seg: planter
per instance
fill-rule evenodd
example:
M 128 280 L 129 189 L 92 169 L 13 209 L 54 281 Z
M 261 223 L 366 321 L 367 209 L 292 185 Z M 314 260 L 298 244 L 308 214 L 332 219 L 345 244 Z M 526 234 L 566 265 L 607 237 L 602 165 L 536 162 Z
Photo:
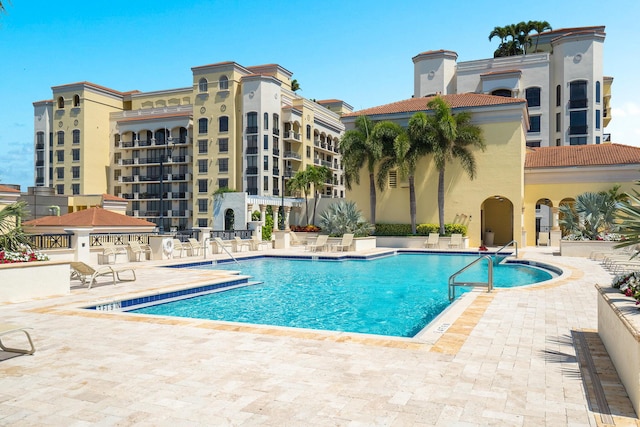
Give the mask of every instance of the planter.
M 56 295 L 64 295 L 70 293 L 70 271 L 69 262 L 61 261 L 42 261 L 40 262 L 35 262 L 4 264 L 0 264 L 0 303 L 5 302 L 17 302 L 35 298 L 49 297 Z
M 370 237 L 366 237 L 354 238 L 353 243 L 353 248 L 355 251 L 359 251 L 373 249 L 377 248 L 377 242 L 376 237 L 372 236 Z
M 637 307 L 633 298 L 624 296 L 618 289 L 596 285 L 599 292 L 597 301 L 598 313 L 598 333 L 616 370 L 621 381 L 625 388 L 637 415 L 640 415 L 640 311 Z
M 589 257 L 592 252 L 604 252 L 612 250 L 612 249 L 621 242 L 615 241 L 580 241 L 560 240 L 560 256 Z

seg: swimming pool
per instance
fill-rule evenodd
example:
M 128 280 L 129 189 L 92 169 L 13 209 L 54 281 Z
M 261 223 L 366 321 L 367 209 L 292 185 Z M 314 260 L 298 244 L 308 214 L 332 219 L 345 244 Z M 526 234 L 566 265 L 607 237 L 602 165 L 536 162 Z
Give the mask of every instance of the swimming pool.
M 476 255 L 399 254 L 372 260 L 326 261 L 302 259 L 276 259 L 264 257 L 248 261 L 202 266 L 197 268 L 238 270 L 244 275 L 248 275 L 263 283 L 197 297 L 133 310 L 138 313 L 251 323 L 405 337 L 413 337 L 448 306 L 448 277 L 475 259 Z M 494 267 L 494 287 L 520 286 L 544 281 L 554 277 L 547 271 L 521 264 L 501 264 Z M 459 279 L 467 281 L 486 281 L 486 263 L 480 263 L 461 275 Z

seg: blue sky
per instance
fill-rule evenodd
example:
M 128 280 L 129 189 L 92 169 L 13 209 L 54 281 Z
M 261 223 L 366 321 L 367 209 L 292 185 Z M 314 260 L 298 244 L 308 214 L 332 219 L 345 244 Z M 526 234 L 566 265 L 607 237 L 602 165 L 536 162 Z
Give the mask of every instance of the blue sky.
M 456 51 L 461 61 L 491 57 L 499 40 L 488 41 L 488 35 L 494 27 L 530 20 L 547 20 L 554 29 L 581 26 L 606 25 L 604 74 L 614 77 L 612 97 L 612 121 L 606 130 L 612 134 L 613 142 L 640 146 L 640 91 L 636 76 L 640 66 L 640 56 L 635 53 L 640 37 L 640 1 L 634 0 L 590 1 L 537 1 L 533 3 L 509 3 L 479 0 L 453 3 L 403 0 L 393 2 L 348 0 L 296 1 L 226 1 L 68 0 L 63 2 L 14 0 L 6 1 L 7 13 L 0 17 L 0 88 L 4 99 L 0 111 L 0 183 L 21 184 L 23 192 L 33 184 L 33 102 L 51 98 L 51 86 L 81 81 L 88 81 L 122 91 L 135 90 L 146 91 L 184 87 L 191 85 L 191 67 L 223 61 L 234 61 L 246 66 L 276 62 L 291 71 L 302 87 L 301 96 L 318 99 L 339 98 L 360 109 L 409 98 L 413 90 L 413 56 L 426 50 L 445 49 Z

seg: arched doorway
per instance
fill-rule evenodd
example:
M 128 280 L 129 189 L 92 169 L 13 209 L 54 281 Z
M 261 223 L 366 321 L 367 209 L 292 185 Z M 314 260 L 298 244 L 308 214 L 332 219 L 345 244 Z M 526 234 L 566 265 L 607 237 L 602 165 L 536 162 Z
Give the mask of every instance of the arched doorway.
M 536 245 L 539 245 L 540 234 L 546 234 L 547 239 L 542 241 L 548 241 L 550 232 L 553 227 L 553 205 L 549 198 L 544 198 L 537 201 L 535 207 L 535 239 Z
M 230 231 L 234 230 L 235 215 L 233 209 L 228 209 L 225 211 L 224 218 L 224 230 L 226 231 Z
M 485 199 L 481 207 L 482 241 L 487 246 L 501 246 L 510 242 L 514 239 L 513 225 L 514 221 L 513 212 L 513 203 L 505 197 L 496 194 L 495 196 Z

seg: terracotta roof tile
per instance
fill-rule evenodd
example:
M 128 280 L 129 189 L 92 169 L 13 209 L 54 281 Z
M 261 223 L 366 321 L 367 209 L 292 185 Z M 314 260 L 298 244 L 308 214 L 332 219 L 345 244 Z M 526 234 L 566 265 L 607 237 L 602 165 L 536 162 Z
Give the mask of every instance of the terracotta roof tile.
M 20 190 L 4 185 L 0 184 L 0 192 L 11 193 L 20 193 Z
M 467 93 L 463 94 L 459 94 L 441 95 L 444 101 L 453 109 L 458 108 L 487 106 L 509 104 L 524 104 L 527 102 L 523 99 L 502 97 L 498 96 L 472 93 Z M 343 117 L 366 115 L 377 115 L 409 112 L 428 111 L 427 105 L 435 96 L 429 97 L 413 98 L 358 111 L 344 115 Z
M 23 223 L 24 226 L 103 226 L 126 227 L 155 227 L 154 223 L 141 219 L 131 217 L 96 207 L 91 208 L 59 216 L 48 216 L 29 221 Z
M 103 200 L 116 201 L 128 202 L 128 200 L 123 198 L 119 197 L 109 194 L 106 193 L 102 195 Z
M 546 168 L 576 166 L 598 166 L 632 164 L 640 164 L 640 147 L 629 146 L 620 144 L 601 144 L 597 145 L 566 146 L 558 147 L 542 147 L 533 149 L 526 154 L 525 164 L 525 168 Z

